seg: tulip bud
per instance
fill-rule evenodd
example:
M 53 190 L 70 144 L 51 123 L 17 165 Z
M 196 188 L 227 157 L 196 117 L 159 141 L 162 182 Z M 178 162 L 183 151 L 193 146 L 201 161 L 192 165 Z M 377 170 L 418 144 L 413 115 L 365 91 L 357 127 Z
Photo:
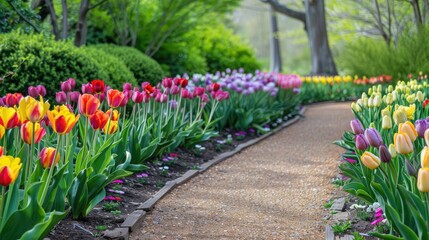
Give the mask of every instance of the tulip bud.
M 355 136 L 355 144 L 357 149 L 362 150 L 366 150 L 369 146 L 369 144 L 367 140 L 363 134 L 359 134 Z
M 380 163 L 381 162 L 379 158 L 373 154 L 367 151 L 365 151 L 363 155 L 360 158 L 362 163 L 368 168 L 372 170 L 373 170 L 379 167 Z
M 415 168 L 411 162 L 410 163 L 409 159 L 405 159 L 405 163 L 407 172 L 409 175 L 410 176 L 416 177 L 417 179 L 417 172 Z
M 73 102 L 78 102 L 80 95 L 80 93 L 76 91 L 71 92 L 69 93 L 70 101 Z
M 394 158 L 398 155 L 397 154 L 396 149 L 394 144 L 390 144 L 389 147 L 389 151 L 393 159 Z
M 4 147 L 0 146 L 0 157 L 3 156 L 4 152 Z
M 393 90 L 393 86 L 391 85 L 389 85 L 387 89 L 387 90 L 390 94 Z
M 417 186 L 420 192 L 429 192 L 429 168 L 422 168 L 420 169 L 419 169 L 417 181 Z
M 39 94 L 40 95 L 43 97 L 46 95 L 46 88 L 42 85 L 37 85 L 36 87 Z
M 385 129 L 391 129 L 392 127 L 392 121 L 390 117 L 391 116 L 386 115 L 384 117 L 383 115 L 382 124 L 382 128 Z
M 382 87 L 383 86 L 379 85 L 377 87 L 377 92 L 380 93 L 382 92 Z
M 75 79 L 71 78 L 69 78 L 68 80 L 67 78 L 67 83 L 68 81 L 71 87 L 71 89 L 74 89 L 76 84 L 76 83 Z
M 397 133 L 395 133 L 394 138 L 394 142 L 395 148 L 397 153 L 403 154 L 407 154 L 413 152 L 413 144 L 411 140 L 407 134 Z
M 393 102 L 394 101 L 393 96 L 390 92 L 389 95 L 388 93 L 385 100 L 386 104 L 391 105 Z
M 132 89 L 132 84 L 127 82 L 123 84 L 123 90 L 126 91 L 131 91 Z
M 39 96 L 39 92 L 37 88 L 33 86 L 29 86 L 31 87 L 28 87 L 28 93 L 31 97 L 36 98 Z
M 398 133 L 402 133 L 408 135 L 408 137 L 412 140 L 410 141 L 415 141 L 418 135 L 416 130 L 411 122 L 407 121 L 407 122 L 399 124 L 398 129 Z
M 360 106 L 358 106 L 360 105 L 353 102 L 351 105 L 351 108 L 356 112 L 360 112 L 362 110 Z
M 365 130 L 365 136 L 368 141 L 369 144 L 374 147 L 378 148 L 383 142 L 382 138 L 381 137 L 379 132 L 374 128 L 369 128 Z
M 162 81 L 162 85 L 166 88 L 171 88 L 173 84 L 173 80 L 170 78 L 164 78 Z
M 57 92 L 56 95 L 56 100 L 58 104 L 65 104 L 67 100 L 66 95 L 66 93 L 62 91 L 61 92 Z
M 380 107 L 381 103 L 381 99 L 379 95 L 378 95 L 374 97 L 373 103 L 375 107 Z
M 416 96 L 416 100 L 420 102 L 423 102 L 424 100 L 424 94 L 420 91 L 418 91 Z
M 64 92 L 70 92 L 72 89 L 71 83 L 68 81 L 63 81 L 65 82 L 61 82 L 61 90 Z
M 180 92 L 180 88 L 178 86 L 174 85 L 173 85 L 170 90 L 170 93 L 173 95 L 175 95 L 179 93 Z
M 83 94 L 87 93 L 88 94 L 92 94 L 94 92 L 93 89 L 92 85 L 89 83 L 85 84 L 82 84 L 82 92 Z
M 20 168 L 21 170 L 22 164 L 20 158 L 15 158 L 11 156 L 8 156 L 4 155 L 0 157 L 0 185 L 6 187 L 8 186 L 15 181 L 19 174 Z
M 391 161 L 392 157 L 387 147 L 383 144 L 381 146 L 380 144 L 379 151 L 379 156 L 381 161 L 385 163 L 389 163 Z
M 368 103 L 367 103 L 369 108 L 375 107 L 374 106 L 374 100 L 372 96 L 369 98 L 368 99 Z
M 425 131 L 429 128 L 429 121 L 425 120 L 427 119 L 422 119 L 420 120 L 416 120 L 415 123 L 415 129 L 417 132 L 419 137 L 423 138 L 424 136 Z
M 353 119 L 355 120 L 351 120 L 350 125 L 352 130 L 354 134 L 363 134 L 364 132 L 364 131 L 363 127 L 361 123 L 358 119 Z
M 60 156 L 57 152 L 56 154 L 56 149 L 51 147 L 46 147 L 42 149 L 39 155 L 40 162 L 43 168 L 50 168 L 51 166 L 55 166 L 58 162 L 60 158 Z M 55 158 L 55 163 L 54 161 Z
M 398 124 L 406 122 L 408 118 L 407 117 L 406 109 L 402 106 L 395 110 L 393 114 L 393 119 L 395 123 L 395 124 L 399 125 Z

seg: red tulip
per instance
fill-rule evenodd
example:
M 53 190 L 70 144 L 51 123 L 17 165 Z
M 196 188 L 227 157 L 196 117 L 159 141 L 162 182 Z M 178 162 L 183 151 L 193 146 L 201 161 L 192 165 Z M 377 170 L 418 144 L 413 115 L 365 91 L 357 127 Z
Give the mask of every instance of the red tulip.
M 93 128 L 95 130 L 104 128 L 107 123 L 109 119 L 109 115 L 100 110 L 97 110 L 94 114 L 89 117 L 90 123 Z
M 30 145 L 33 137 L 33 131 L 34 133 L 34 143 L 36 144 L 40 142 L 43 137 L 46 133 L 46 130 L 38 123 L 34 123 L 34 124 L 28 121 L 21 125 L 21 137 L 24 142 Z M 33 129 L 34 127 L 34 131 Z
M 105 90 L 105 84 L 103 80 L 94 80 L 90 82 L 92 83 L 91 84 L 94 92 L 97 93 L 103 93 Z
M 3 100 L 6 105 L 10 107 L 16 106 L 19 102 L 23 96 L 19 93 L 15 93 L 13 94 L 7 93 Z
M 113 108 L 119 107 L 125 97 L 123 92 L 119 91 L 115 89 L 110 89 L 109 91 L 108 89 L 107 95 L 108 105 Z
M 51 166 L 55 166 L 58 162 L 60 158 L 60 155 L 56 153 L 56 149 L 51 147 L 46 147 L 42 149 L 39 155 L 40 162 L 43 168 L 50 168 Z M 55 164 L 54 161 L 54 157 L 55 159 Z
M 99 107 L 100 105 L 100 100 L 93 95 L 89 94 L 84 94 L 80 96 L 78 102 L 78 106 L 79 112 L 83 115 L 87 117 L 95 113 Z

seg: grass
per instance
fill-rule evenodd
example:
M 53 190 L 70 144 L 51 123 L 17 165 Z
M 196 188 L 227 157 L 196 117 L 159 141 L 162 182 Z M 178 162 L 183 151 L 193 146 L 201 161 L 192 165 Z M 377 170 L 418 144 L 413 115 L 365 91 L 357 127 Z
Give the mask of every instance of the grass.
M 332 206 L 334 201 L 332 199 L 330 200 L 326 203 L 324 204 L 324 208 L 328 209 Z
M 351 224 L 350 221 L 347 221 L 343 222 L 335 223 L 332 227 L 333 232 L 336 234 L 342 234 L 346 232 L 347 230 L 351 228 Z

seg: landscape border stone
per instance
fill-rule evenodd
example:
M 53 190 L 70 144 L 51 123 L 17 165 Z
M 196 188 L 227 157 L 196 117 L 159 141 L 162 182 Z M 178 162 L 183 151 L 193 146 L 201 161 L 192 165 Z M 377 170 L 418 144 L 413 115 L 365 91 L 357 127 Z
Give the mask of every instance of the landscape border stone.
M 115 233 L 119 235 L 119 237 L 113 239 L 120 239 L 129 240 L 129 233 L 136 229 L 142 222 L 147 212 L 152 210 L 157 202 L 165 196 L 169 192 L 177 186 L 183 184 L 200 173 L 202 173 L 211 167 L 236 154 L 248 147 L 251 146 L 268 137 L 291 125 L 296 122 L 302 117 L 306 110 L 307 109 L 303 106 L 295 117 L 285 122 L 278 127 L 274 129 L 270 132 L 250 141 L 238 145 L 234 150 L 227 152 L 223 153 L 219 155 L 213 159 L 201 165 L 199 170 L 189 170 L 184 174 L 180 177 L 174 180 L 166 182 L 163 188 L 162 188 L 154 195 L 139 206 L 135 211 L 128 215 L 128 216 L 122 224 L 120 228 L 116 228 L 112 230 L 107 230 L 103 237 L 106 238 L 106 233 Z M 128 230 L 126 234 L 122 234 L 126 228 Z

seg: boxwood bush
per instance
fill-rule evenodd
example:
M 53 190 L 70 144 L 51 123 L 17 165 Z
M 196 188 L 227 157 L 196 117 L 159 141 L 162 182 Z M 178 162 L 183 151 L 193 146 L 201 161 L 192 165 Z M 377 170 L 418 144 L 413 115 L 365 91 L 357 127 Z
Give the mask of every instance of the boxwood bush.
M 121 59 L 134 75 L 138 82 L 148 81 L 153 84 L 160 82 L 164 76 L 163 70 L 159 64 L 154 60 L 135 48 L 123 46 L 119 46 L 110 44 L 98 44 L 93 46 L 104 51 L 109 54 Z
M 114 87 L 121 87 L 123 82 L 128 81 L 133 82 L 132 74 L 122 65 L 119 60 L 109 57 L 103 57 L 103 52 L 98 53 L 93 50 L 89 51 L 77 48 L 70 42 L 66 42 L 56 41 L 52 38 L 47 38 L 42 35 L 28 35 L 15 32 L 6 34 L 0 34 L 0 76 L 5 76 L 9 71 L 14 73 L 0 82 L 0 95 L 10 92 L 17 92 L 26 93 L 28 86 L 33 85 L 41 84 L 46 87 L 49 96 L 54 96 L 54 92 L 60 90 L 60 82 L 73 77 L 79 85 L 95 79 L 103 79 L 108 84 Z M 113 66 L 108 63 L 115 63 Z

